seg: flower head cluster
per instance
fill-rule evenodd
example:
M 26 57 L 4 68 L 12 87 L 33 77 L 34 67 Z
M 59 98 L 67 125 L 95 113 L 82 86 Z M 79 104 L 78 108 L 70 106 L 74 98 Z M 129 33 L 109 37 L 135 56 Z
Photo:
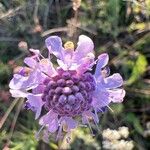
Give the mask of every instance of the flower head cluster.
M 109 70 L 106 66 L 109 60 L 108 56 L 105 52 L 99 56 L 97 60 L 95 60 L 94 51 L 94 45 L 91 39 L 85 35 L 81 35 L 77 44 L 77 47 L 74 51 L 74 44 L 70 41 L 66 42 L 63 48 L 61 38 L 57 36 L 52 36 L 48 37 L 45 41 L 46 46 L 48 50 L 48 57 L 46 58 L 41 54 L 39 50 L 31 49 L 30 50 L 33 56 L 24 58 L 24 63 L 29 67 L 23 67 L 19 69 L 18 73 L 14 74 L 13 78 L 10 82 L 10 91 L 13 97 L 22 97 L 27 99 L 25 103 L 25 108 L 32 110 L 35 114 L 36 119 L 40 117 L 39 124 L 42 125 L 42 128 L 46 128 L 50 133 L 58 132 L 58 139 L 61 135 L 62 131 L 70 132 L 71 130 L 76 128 L 80 124 L 87 124 L 90 126 L 89 120 L 93 119 L 94 123 L 97 124 L 99 120 L 97 113 L 103 111 L 103 108 L 108 106 L 111 102 L 118 103 L 122 102 L 125 95 L 125 92 L 121 87 L 123 83 L 122 77 L 117 72 L 109 77 Z M 51 56 L 54 55 L 57 59 L 58 67 L 54 67 L 51 61 Z M 96 69 L 94 74 L 91 73 L 92 67 L 96 64 Z M 78 122 L 80 120 L 75 118 L 81 118 L 82 121 Z

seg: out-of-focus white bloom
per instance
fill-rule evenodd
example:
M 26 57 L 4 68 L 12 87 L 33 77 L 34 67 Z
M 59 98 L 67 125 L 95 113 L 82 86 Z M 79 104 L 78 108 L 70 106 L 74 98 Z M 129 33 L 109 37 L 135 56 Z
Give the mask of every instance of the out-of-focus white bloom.
M 104 139 L 113 140 L 117 140 L 121 138 L 121 137 L 117 130 L 110 130 L 109 128 L 105 130 L 104 129 L 102 135 Z
M 146 125 L 147 129 L 149 129 L 150 131 L 150 122 L 147 122 Z
M 23 41 L 20 41 L 18 44 L 18 46 L 19 50 L 23 52 L 28 53 L 28 49 L 27 51 L 28 48 L 28 46 L 27 42 Z
M 119 127 L 118 131 L 120 135 L 124 138 L 127 138 L 129 135 L 129 131 L 128 127 L 122 126 L 124 127 Z
M 102 143 L 104 149 L 108 149 L 112 148 L 112 143 L 110 141 L 104 140 Z
M 133 141 L 129 141 L 121 140 L 117 141 L 119 140 L 109 141 L 106 140 L 102 142 L 103 146 L 104 149 L 113 150 L 132 150 L 134 146 Z
M 145 138 L 150 137 L 150 130 L 145 130 L 143 133 L 143 135 Z
M 150 122 L 147 122 L 146 125 L 146 130 L 144 130 L 143 135 L 146 139 L 147 138 L 150 137 Z
M 73 2 L 73 8 L 75 11 L 79 8 L 81 4 L 81 0 L 72 0 Z
M 119 142 L 115 145 L 113 146 L 117 146 L 115 148 L 115 150 L 132 150 L 134 146 L 133 141 L 129 141 L 122 140 L 118 141 Z
M 102 143 L 104 149 L 111 150 L 132 150 L 134 148 L 134 144 L 132 140 L 129 141 L 125 140 L 129 135 L 129 130 L 128 128 L 123 126 L 124 127 L 119 127 L 118 130 L 112 130 L 108 128 L 109 129 L 103 130 L 103 131 L 102 135 L 104 140 Z

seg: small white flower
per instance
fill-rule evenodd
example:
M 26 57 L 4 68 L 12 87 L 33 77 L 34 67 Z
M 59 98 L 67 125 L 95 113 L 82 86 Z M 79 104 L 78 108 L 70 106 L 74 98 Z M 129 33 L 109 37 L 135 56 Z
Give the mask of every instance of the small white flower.
M 124 138 L 127 138 L 129 135 L 129 131 L 128 127 L 122 126 L 124 127 L 119 127 L 119 130 L 118 131 L 120 135 Z

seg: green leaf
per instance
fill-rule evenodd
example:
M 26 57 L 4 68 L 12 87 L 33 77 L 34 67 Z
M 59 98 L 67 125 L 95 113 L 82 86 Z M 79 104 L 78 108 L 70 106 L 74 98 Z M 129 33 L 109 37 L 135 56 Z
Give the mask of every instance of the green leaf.
M 146 70 L 147 64 L 148 64 L 146 59 L 144 55 L 140 54 L 137 59 L 135 63 L 130 77 L 127 82 L 127 85 L 130 85 L 136 81 L 143 75 Z
M 143 134 L 143 129 L 140 123 L 140 121 L 138 117 L 137 117 L 132 113 L 128 113 L 126 116 L 125 120 L 133 125 L 135 130 L 140 134 Z

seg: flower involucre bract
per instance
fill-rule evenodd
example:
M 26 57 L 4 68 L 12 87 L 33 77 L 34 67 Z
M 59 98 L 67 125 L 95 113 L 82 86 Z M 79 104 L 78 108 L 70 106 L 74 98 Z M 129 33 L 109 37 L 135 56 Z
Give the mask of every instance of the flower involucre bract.
M 43 57 L 39 50 L 31 49 L 30 50 L 33 56 L 24 58 L 24 63 L 29 67 L 22 67 L 18 73 L 14 74 L 13 78 L 10 82 L 9 87 L 10 87 L 10 91 L 13 97 L 21 97 L 27 99 L 25 103 L 25 108 L 32 110 L 35 114 L 35 119 L 40 118 L 38 123 L 50 133 L 54 133 L 57 132 L 57 139 L 61 137 L 62 130 L 68 133 L 73 129 L 82 124 L 86 124 L 90 126 L 90 121 L 88 121 L 92 119 L 96 125 L 99 121 L 97 113 L 103 111 L 103 108 L 106 108 L 111 102 L 118 103 L 122 102 L 125 95 L 125 91 L 121 88 L 123 81 L 122 77 L 117 72 L 109 77 L 109 70 L 107 64 L 109 59 L 108 54 L 104 53 L 98 56 L 98 59 L 95 60 L 94 51 L 94 45 L 91 39 L 84 35 L 80 35 L 78 40 L 77 47 L 74 51 L 74 44 L 70 41 L 64 44 L 64 48 L 62 45 L 62 41 L 60 37 L 56 36 L 52 36 L 48 37 L 45 41 L 46 46 L 48 50 L 48 58 Z M 57 59 L 58 67 L 54 67 L 51 61 L 51 55 L 54 55 Z M 95 74 L 91 73 L 92 68 L 96 64 Z

